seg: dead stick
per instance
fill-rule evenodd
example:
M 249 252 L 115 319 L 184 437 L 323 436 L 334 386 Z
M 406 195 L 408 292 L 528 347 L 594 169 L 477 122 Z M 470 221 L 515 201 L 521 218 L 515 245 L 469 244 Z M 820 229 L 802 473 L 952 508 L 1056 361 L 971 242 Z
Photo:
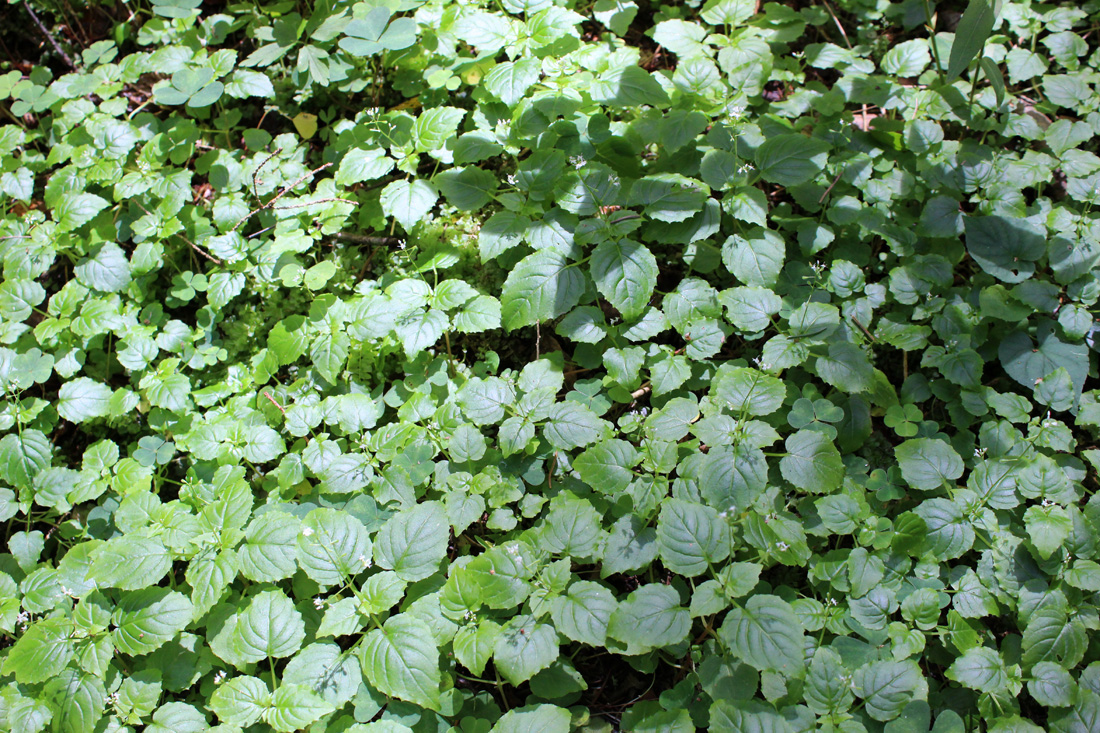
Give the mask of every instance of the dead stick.
M 405 240 L 395 237 L 383 236 L 365 235 L 347 232 L 337 232 L 326 236 L 331 238 L 357 244 L 361 244 L 381 246 L 398 246 Z
M 851 316 L 850 319 L 867 337 L 872 342 L 876 342 L 875 338 L 867 328 L 862 324 L 858 318 Z
M 819 199 L 818 203 L 819 205 L 823 203 L 825 199 L 835 186 L 839 180 L 843 173 L 843 169 L 836 174 L 836 175 L 831 183 L 828 187 L 823 193 Z
M 222 261 L 207 252 L 193 242 L 184 234 L 177 232 L 173 236 L 177 236 L 184 240 L 193 250 L 208 260 L 218 265 L 222 265 Z M 136 200 L 130 200 L 148 215 L 152 213 Z
M 325 198 L 297 204 L 291 204 L 275 207 L 276 210 L 285 210 L 303 208 L 324 203 L 338 202 L 356 205 L 359 202 L 352 200 L 336 197 Z
M 27 1 L 23 0 L 23 5 L 40 31 L 48 40 L 67 65 L 72 69 L 78 69 L 70 56 L 64 51 L 49 31 L 35 13 Z
M 253 190 L 255 198 L 259 199 L 258 188 L 258 175 L 265 165 L 282 152 L 284 148 L 280 147 L 263 161 L 254 171 L 252 176 L 253 182 Z
M 298 185 L 311 176 L 333 165 L 330 161 L 306 173 L 301 176 L 291 184 L 285 187 L 276 195 L 265 204 L 255 209 L 238 221 L 230 231 L 231 233 L 237 230 L 242 224 L 253 216 L 261 212 L 274 206 L 274 204 Z

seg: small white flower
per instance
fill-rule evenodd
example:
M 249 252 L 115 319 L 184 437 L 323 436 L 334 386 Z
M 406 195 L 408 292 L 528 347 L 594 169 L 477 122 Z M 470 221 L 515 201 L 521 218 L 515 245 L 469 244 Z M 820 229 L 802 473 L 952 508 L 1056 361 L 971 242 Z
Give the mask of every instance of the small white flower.
M 110 705 L 114 705 L 118 703 L 119 699 L 119 692 L 115 692 L 110 694 L 106 698 L 106 703 Z
M 314 532 L 311 527 L 305 527 L 301 530 L 301 534 L 306 537 L 312 536 Z
M 76 598 L 77 594 L 69 588 L 65 586 L 61 586 L 61 592 L 65 595 L 72 598 Z
M 316 598 L 312 600 L 314 606 L 317 610 L 321 610 L 325 605 L 325 600 L 321 598 Z
M 789 549 L 789 545 L 785 542 L 779 541 L 776 545 L 777 549 L 781 551 L 785 551 Z
M 577 155 L 578 156 L 571 156 L 568 161 L 577 169 L 581 168 L 585 165 L 587 161 L 581 156 Z
M 738 173 L 742 174 L 746 173 L 755 169 L 754 164 L 747 162 L 738 167 Z
M 988 450 L 984 447 L 975 448 L 974 455 L 978 458 L 984 458 Z
M 369 568 L 371 565 L 371 561 L 362 554 L 358 556 L 358 560 L 364 568 Z
M 516 176 L 513 174 L 509 174 L 506 179 L 508 183 L 508 184 L 513 186 L 516 185 L 517 181 Z
M 214 680 L 215 684 L 221 684 L 225 679 L 227 675 L 226 670 L 219 670 L 215 675 Z
M 1044 498 L 1041 503 L 1042 508 L 1043 507 L 1048 507 L 1053 506 L 1054 502 L 1046 498 Z

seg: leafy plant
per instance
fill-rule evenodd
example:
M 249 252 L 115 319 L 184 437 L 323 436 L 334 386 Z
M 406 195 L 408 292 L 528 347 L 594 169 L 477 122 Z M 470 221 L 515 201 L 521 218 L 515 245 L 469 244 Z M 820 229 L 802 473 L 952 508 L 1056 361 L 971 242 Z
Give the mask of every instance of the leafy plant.
M 402 0 L 209 6 L 185 0 L 136 6 L 85 49 L 56 36 L 58 53 L 0 74 L 0 254 L 0 515 L 7 545 L 0 562 L 0 722 L 17 731 L 529 731 L 1091 731 L 1100 727 L 1100 501 L 1095 496 L 1100 416 L 1094 313 L 1100 293 L 1098 4 L 971 1 L 960 16 L 950 3 L 683 3 Z

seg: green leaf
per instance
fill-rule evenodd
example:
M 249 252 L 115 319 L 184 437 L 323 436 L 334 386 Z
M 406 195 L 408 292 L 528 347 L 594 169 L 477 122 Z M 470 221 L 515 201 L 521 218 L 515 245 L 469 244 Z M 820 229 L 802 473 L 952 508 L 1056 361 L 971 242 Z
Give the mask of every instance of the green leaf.
M 553 553 L 568 555 L 575 559 L 599 557 L 602 550 L 603 533 L 600 524 L 600 515 L 589 501 L 582 499 L 568 499 L 554 502 L 551 511 L 547 513 L 542 532 L 540 536 L 543 548 Z
M 248 662 L 257 662 L 268 657 L 279 658 L 290 656 L 300 648 L 305 636 L 303 619 L 289 598 L 281 590 L 266 590 L 252 597 L 243 613 L 238 617 L 229 642 L 235 653 Z
M 1042 559 L 1047 559 L 1059 548 L 1063 545 L 1072 530 L 1072 522 L 1066 509 L 1057 505 L 1049 506 L 1030 506 L 1024 514 L 1024 522 L 1028 536 Z
M 371 543 L 366 529 L 360 521 L 349 514 L 326 508 L 318 508 L 310 512 L 303 521 L 297 537 L 297 555 L 298 563 L 309 577 L 323 587 L 346 582 L 367 568 L 371 554 Z
M 93 289 L 105 292 L 118 292 L 131 282 L 130 266 L 121 247 L 111 241 L 95 246 L 88 255 L 80 260 L 74 269 L 77 281 Z
M 1004 104 L 1006 95 L 1006 86 L 1004 78 L 999 66 L 991 59 L 987 56 L 983 56 L 980 60 L 981 69 L 985 74 L 994 90 L 996 100 L 998 107 Z
M 768 468 L 765 458 L 760 449 L 742 443 L 734 449 L 713 447 L 699 465 L 698 483 L 700 491 L 707 504 L 722 512 L 737 513 L 747 508 L 766 489 Z
M 426 502 L 396 514 L 388 520 L 376 537 L 374 545 L 374 558 L 379 566 L 395 571 L 403 580 L 414 581 L 428 577 L 437 571 L 440 561 L 446 556 L 449 537 L 449 527 L 443 507 L 437 502 Z
M 296 543 L 301 524 L 297 517 L 284 512 L 268 511 L 253 519 L 246 530 L 245 543 L 237 550 L 242 574 L 249 579 L 260 582 L 271 582 L 290 577 L 296 571 L 298 553 Z
M 916 695 L 922 680 L 921 670 L 912 660 L 907 661 L 880 661 L 868 663 L 857 670 L 853 678 L 856 694 L 865 700 L 867 713 L 874 719 L 880 721 L 889 721 L 897 717 L 905 707 Z
M 472 211 L 478 209 L 492 201 L 499 182 L 498 178 L 488 171 L 472 166 L 451 169 L 438 174 L 433 178 L 433 182 L 443 193 L 450 204 L 463 211 Z
M 101 680 L 91 675 L 83 674 L 73 669 L 66 669 L 47 683 L 40 693 L 40 697 L 53 712 L 51 729 L 60 733 L 92 733 L 100 720 L 107 694 Z
M 432 183 L 419 179 L 412 181 L 396 181 L 389 184 L 382 190 L 381 201 L 383 212 L 388 216 L 393 216 L 407 232 L 411 232 L 414 226 L 423 219 L 434 206 L 438 199 L 438 191 Z
M 1030 219 L 1005 217 L 1000 215 L 986 216 L 969 216 L 964 218 L 967 250 L 982 269 L 999 280 L 1009 283 L 1019 283 L 1031 277 L 1035 271 L 1035 262 L 1046 253 L 1047 245 L 1046 227 Z M 988 0 L 972 0 L 972 2 L 984 2 Z
M 441 675 L 438 650 L 430 628 L 422 620 L 407 614 L 400 614 L 389 618 L 381 628 L 376 628 L 367 635 L 360 651 L 360 658 L 365 675 L 372 685 L 385 694 L 434 710 L 439 710 Z
M 496 377 L 490 377 L 485 379 L 474 378 L 467 381 L 459 391 L 457 397 L 458 403 L 468 418 L 478 425 L 487 425 L 497 423 L 503 418 L 506 408 L 511 406 L 516 396 L 514 386 Z
M 758 287 L 735 287 L 721 292 L 718 299 L 726 309 L 730 322 L 739 329 L 751 333 L 763 331 L 772 324 L 771 317 L 778 313 L 781 307 L 782 300 L 769 289 Z
M 530 58 L 524 58 L 514 62 L 506 62 L 496 65 L 482 80 L 481 85 L 508 106 L 512 106 L 525 96 L 528 90 L 538 81 L 541 70 L 541 63 L 538 59 Z
M 993 29 L 995 21 L 995 14 L 992 0 L 970 0 L 956 28 L 944 80 L 949 82 L 957 78 L 982 51 Z
M 528 615 L 516 615 L 503 626 L 495 644 L 493 657 L 497 669 L 506 680 L 517 686 L 528 680 L 541 670 L 547 667 L 559 657 L 558 636 L 553 626 L 537 622 L 534 618 Z
M 1069 619 L 1065 608 L 1053 604 L 1039 607 L 1028 618 L 1022 641 L 1023 658 L 1022 663 L 1025 669 L 1040 662 L 1049 661 L 1059 663 L 1063 668 L 1070 669 L 1077 665 L 1083 657 L 1088 643 L 1084 625 L 1077 618 Z
M 708 23 L 715 26 L 723 26 L 738 27 L 755 14 L 757 6 L 753 0 L 708 0 L 700 13 L 701 17 Z
M 520 244 L 531 225 L 530 218 L 508 211 L 501 211 L 495 213 L 482 224 L 478 237 L 479 250 L 482 261 L 486 262 L 497 257 Z
M 656 259 L 646 246 L 628 239 L 602 242 L 593 251 L 591 260 L 592 276 L 599 290 L 626 319 L 632 318 L 642 313 L 648 304 L 656 284 L 658 271 Z
M 1082 690 L 1076 704 L 1071 708 L 1053 711 L 1048 719 L 1049 729 L 1053 733 L 1083 733 L 1097 729 L 1100 724 L 1100 695 L 1090 690 Z
M 543 249 L 524 258 L 512 270 L 505 281 L 501 298 L 504 327 L 511 330 L 563 315 L 577 304 L 586 287 L 583 273 L 570 262 L 565 253 L 555 249 Z
M 773 595 L 753 595 L 743 607 L 736 606 L 728 612 L 719 632 L 723 641 L 734 653 L 759 670 L 772 670 L 795 675 L 804 668 L 803 646 L 802 639 L 804 634 L 802 625 L 789 603 Z
M 589 448 L 576 458 L 573 465 L 584 482 L 604 493 L 617 493 L 623 491 L 633 479 L 632 468 L 641 458 L 635 448 L 624 440 L 605 440 Z
M 267 685 L 258 678 L 249 676 L 237 676 L 221 684 L 211 695 L 209 706 L 222 722 L 241 727 L 247 727 L 257 722 L 270 703 L 270 694 Z
M 554 599 L 551 606 L 551 613 L 556 629 L 570 639 L 596 647 L 606 646 L 607 630 L 610 618 L 618 605 L 611 591 L 599 584 L 591 581 L 578 581 L 571 584 L 566 593 Z
M 608 427 L 607 423 L 601 419 L 587 407 L 575 401 L 569 400 L 557 403 L 550 408 L 547 421 L 543 426 L 544 435 L 551 445 L 560 449 L 567 449 L 588 446 L 606 435 Z
M 843 711 L 849 708 L 854 698 L 853 692 L 845 679 L 845 672 L 840 655 L 835 651 L 826 647 L 821 647 L 816 650 L 810 663 L 806 679 L 805 698 L 808 705 L 815 713 L 822 714 L 835 710 Z
M 638 11 L 637 4 L 629 0 L 598 0 L 593 7 L 593 17 L 617 35 L 622 36 L 626 34 Z
M 495 297 L 484 295 L 479 295 L 471 301 L 458 313 L 453 316 L 453 324 L 456 330 L 463 333 L 479 333 L 500 328 L 501 323 L 502 309 L 500 302 Z
M 827 383 L 844 392 L 852 394 L 871 391 L 873 384 L 874 368 L 863 350 L 854 344 L 846 342 L 836 342 L 829 345 L 828 355 L 818 357 L 815 363 L 815 368 L 819 376 Z
M 453 137 L 466 112 L 460 108 L 442 106 L 424 110 L 413 125 L 413 137 L 419 151 L 429 153 L 442 150 L 445 146 L 449 138 Z
M 924 502 L 913 511 L 925 521 L 927 532 L 925 537 L 931 552 L 945 559 L 952 559 L 960 556 L 973 545 L 975 534 L 961 507 L 948 499 L 934 498 Z
M 719 699 L 712 704 L 710 709 L 711 721 L 710 729 L 718 733 L 739 733 L 743 731 L 779 732 L 791 730 L 784 718 L 771 706 L 756 700 Z
M 319 335 L 310 347 L 310 358 L 320 374 L 330 383 L 336 383 L 347 362 L 350 344 L 350 340 L 346 334 L 341 333 Z
M 1068 372 L 1077 395 L 1081 394 L 1089 369 L 1089 355 L 1086 345 L 1063 342 L 1055 334 L 1056 328 L 1052 322 L 1044 320 L 1037 326 L 1035 342 L 1030 338 L 1025 330 L 1017 330 L 1010 333 L 1000 342 L 998 356 L 1007 373 L 1021 385 L 1033 389 L 1038 382 L 1061 367 Z
M 776 283 L 783 266 L 785 258 L 785 244 L 783 238 L 774 231 L 760 227 L 753 227 L 744 233 L 729 237 L 722 246 L 722 259 L 728 270 L 743 283 L 750 286 L 771 287 Z
M 291 733 L 303 729 L 335 709 L 332 705 L 302 685 L 282 684 L 271 696 L 269 706 L 263 711 L 263 720 L 280 733 Z
M 612 527 L 611 534 L 605 549 L 601 577 L 607 577 L 612 574 L 643 568 L 649 565 L 656 557 L 658 552 L 655 529 L 644 527 L 644 523 L 636 516 L 627 514 L 617 520 Z
M 385 155 L 385 151 L 380 149 L 371 149 L 353 148 L 344 156 L 336 173 L 336 182 L 342 185 L 348 185 L 364 181 L 377 179 L 388 173 L 394 167 L 394 161 Z
M 927 39 L 918 38 L 895 45 L 884 56 L 881 63 L 882 70 L 886 73 L 898 77 L 917 77 L 926 69 L 932 59 Z
M 71 231 L 90 221 L 101 211 L 109 205 L 108 201 L 96 195 L 89 193 L 65 193 L 54 209 L 54 215 L 60 231 Z
M 163 588 L 155 587 L 142 589 L 125 594 L 114 611 L 113 622 L 117 627 L 112 633 L 112 640 L 116 648 L 123 653 L 133 656 L 150 653 L 169 641 L 192 621 L 193 609 L 191 601 L 183 594 Z
M 74 655 L 74 647 L 70 637 L 72 633 L 72 622 L 64 618 L 49 618 L 33 623 L 12 646 L 4 662 L 3 671 L 5 675 L 13 675 L 18 682 L 25 684 L 39 683 L 56 677 L 67 665 Z
M 788 454 L 780 460 L 780 467 L 783 478 L 800 488 L 813 493 L 832 493 L 842 485 L 845 472 L 841 455 L 829 437 L 823 433 L 815 430 L 803 429 L 789 436 L 784 443 Z
M 110 388 L 105 385 L 85 377 L 80 377 L 63 383 L 59 391 L 56 409 L 60 415 L 71 422 L 78 423 L 107 415 L 110 410 L 109 402 L 112 392 Z
M 657 528 L 657 537 L 660 556 L 664 565 L 674 572 L 689 577 L 697 576 L 728 557 L 731 547 L 731 540 L 728 526 L 715 509 L 673 498 L 662 501 Z
M 50 465 L 52 456 L 52 444 L 40 430 L 28 429 L 19 434 L 9 434 L 0 439 L 0 478 L 16 487 L 29 487 L 32 480 L 38 473 Z
M 722 371 L 717 375 L 713 389 L 714 396 L 732 410 L 754 416 L 768 415 L 776 411 L 782 405 L 787 393 L 787 389 L 782 380 L 754 369 L 739 367 Z
M 548 704 L 542 704 L 518 708 L 513 708 L 506 713 L 494 724 L 488 733 L 568 733 L 571 729 L 571 715 L 568 709 Z
M 453 647 L 455 656 L 458 661 L 476 675 L 481 675 L 492 656 L 496 641 L 500 632 L 500 625 L 491 620 L 484 620 L 476 624 L 470 624 L 459 629 L 453 641 Z
M 448 318 L 443 312 L 433 308 L 426 311 L 415 311 L 399 318 L 394 328 L 394 333 L 401 341 L 407 355 L 411 357 L 435 344 L 443 334 L 448 325 Z
M 167 574 L 171 567 L 171 559 L 167 549 L 159 539 L 132 534 L 110 540 L 96 550 L 88 576 L 103 588 L 118 588 L 124 590 L 137 590 L 156 584 Z
M 673 587 L 652 583 L 640 587 L 631 593 L 610 616 L 607 629 L 608 637 L 627 644 L 626 654 L 631 656 L 645 653 L 653 649 L 674 645 L 684 640 L 690 631 L 691 621 L 688 610 L 680 605 L 679 595 Z
M 6 278 L 0 285 L 0 316 L 10 321 L 17 322 L 27 319 L 32 313 L 35 307 L 45 299 L 46 291 L 40 284 L 30 279 L 14 278 Z M 12 375 L 17 379 L 23 379 L 18 375 Z
M 756 163 L 764 180 L 784 186 L 792 186 L 808 182 L 813 179 L 824 169 L 831 146 L 828 142 L 798 134 L 781 134 L 766 140 L 756 151 Z
M 667 174 L 656 176 L 648 176 L 637 181 L 630 190 L 630 198 L 632 205 L 643 205 L 645 215 L 659 221 L 673 223 L 685 221 L 696 215 L 703 207 L 708 197 L 708 193 L 699 181 L 674 174 Z
M 1009 678 L 1004 662 L 995 650 L 987 647 L 976 647 L 968 650 L 949 667 L 945 674 L 949 678 L 979 692 L 993 694 L 1007 694 L 1009 690 Z
M 1052 662 L 1040 662 L 1031 669 L 1031 678 L 1027 684 L 1028 692 L 1039 704 L 1050 707 L 1070 707 L 1076 702 L 1078 695 L 1078 687 L 1076 682 L 1066 670 Z
M 282 682 L 304 686 L 334 706 L 338 707 L 354 698 L 362 682 L 363 677 L 359 662 L 350 652 L 342 650 L 338 644 L 319 642 L 306 646 L 288 662 L 283 672 Z
M 588 91 L 593 101 L 614 108 L 620 108 L 643 106 L 663 107 L 669 104 L 669 97 L 662 87 L 651 74 L 638 66 L 631 64 L 608 70 L 599 76 L 591 85 Z
M 964 469 L 963 461 L 956 451 L 945 441 L 926 438 L 919 438 L 905 441 L 894 449 L 903 478 L 914 488 L 926 491 L 938 490 L 962 476 Z

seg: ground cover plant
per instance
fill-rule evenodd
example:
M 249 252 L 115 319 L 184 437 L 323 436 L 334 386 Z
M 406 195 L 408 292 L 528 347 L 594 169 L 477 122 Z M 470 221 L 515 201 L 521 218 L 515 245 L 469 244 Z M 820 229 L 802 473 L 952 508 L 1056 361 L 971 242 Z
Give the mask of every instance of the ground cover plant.
M 1100 730 L 1100 524 L 1096 324 L 1100 259 L 1100 3 L 687 0 L 327 0 L 39 2 L 7 5 L 0 28 L 0 254 L 0 522 L 0 728 L 31 733 L 254 731 L 711 731 L 936 733 Z

